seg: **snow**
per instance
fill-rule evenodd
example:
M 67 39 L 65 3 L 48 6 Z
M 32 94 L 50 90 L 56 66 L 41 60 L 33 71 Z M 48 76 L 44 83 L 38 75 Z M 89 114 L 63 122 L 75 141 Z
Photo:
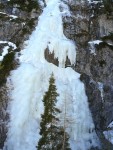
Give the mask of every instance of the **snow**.
M 60 9 L 62 17 L 70 17 L 71 15 L 68 5 L 67 5 L 63 2 L 60 3 L 61 11 Z
M 91 41 L 87 42 L 90 43 L 91 45 L 91 43 L 95 44 L 99 44 L 104 41 L 98 40 L 93 40 L 95 41 Z
M 20 67 L 13 71 L 8 79 L 8 83 L 11 87 L 10 95 L 11 99 L 8 109 L 10 116 L 10 121 L 8 127 L 8 136 L 3 150 L 36 150 L 37 143 L 40 137 L 39 133 L 40 127 L 41 114 L 43 113 L 43 104 L 42 100 L 45 92 L 47 91 L 49 84 L 49 80 L 51 73 L 53 73 L 56 81 L 56 85 L 59 95 L 58 99 L 57 106 L 62 112 L 59 117 L 61 121 L 60 124 L 63 125 L 64 113 L 64 104 L 66 101 L 66 129 L 70 137 L 70 144 L 72 150 L 87 150 L 93 146 L 98 146 L 98 139 L 94 129 L 94 125 L 88 104 L 83 83 L 80 80 L 80 74 L 76 72 L 70 67 L 65 68 L 66 56 L 70 59 L 71 64 L 74 64 L 76 60 L 76 47 L 74 42 L 66 38 L 63 33 L 62 13 L 59 8 L 61 1 L 59 0 L 46 0 L 47 5 L 44 9 L 43 12 L 39 18 L 38 24 L 35 31 L 32 34 L 29 40 L 24 43 L 25 47 L 21 54 L 20 59 Z M 54 53 L 55 58 L 58 58 L 59 63 L 58 67 L 53 64 L 46 61 L 44 57 L 44 53 L 46 48 L 48 48 L 50 53 Z
M 3 51 L 0 57 L 0 61 L 3 61 L 4 56 L 7 54 L 8 54 L 8 50 L 11 46 L 13 51 L 14 50 L 17 48 L 15 44 L 11 42 L 5 41 L 0 41 L 0 44 L 8 44 L 8 46 L 5 46 L 3 49 Z
M 14 15 L 10 15 L 4 12 L 0 12 L 0 14 L 7 15 L 8 17 L 12 17 L 11 18 L 10 20 L 18 18 L 18 17 Z
M 113 43 L 108 43 L 110 42 L 106 43 L 111 46 L 113 46 Z
M 101 96 L 103 102 L 103 92 L 104 94 L 103 87 L 103 83 L 99 82 L 98 83 L 98 87 L 101 93 Z
M 99 3 L 103 1 L 90 0 L 87 1 L 90 3 L 98 4 Z
M 15 19 L 19 18 L 18 17 L 14 15 L 10 15 L 8 16 L 12 18 L 9 20 Z
M 91 54 L 96 55 L 95 47 L 96 43 L 98 45 L 102 42 L 104 41 L 99 40 L 95 40 L 93 41 L 89 41 L 88 43 L 90 47 Z
M 85 19 L 87 18 L 79 14 L 78 15 L 77 13 L 76 18 Z
M 5 55 L 9 53 L 8 52 L 9 46 L 7 46 L 3 48 L 3 52 L 1 57 L 0 55 L 0 61 L 2 61 Z
M 108 125 L 107 129 L 109 130 L 103 132 L 104 135 L 107 140 L 109 140 L 113 145 L 113 121 Z
M 113 121 L 109 124 L 108 128 L 113 128 Z
M 6 13 L 2 12 L 0 12 L 0 14 L 5 14 L 6 16 Z
M 12 47 L 13 47 L 13 50 L 17 48 L 15 44 L 11 42 L 7 41 L 0 41 L 0 44 L 7 44 Z

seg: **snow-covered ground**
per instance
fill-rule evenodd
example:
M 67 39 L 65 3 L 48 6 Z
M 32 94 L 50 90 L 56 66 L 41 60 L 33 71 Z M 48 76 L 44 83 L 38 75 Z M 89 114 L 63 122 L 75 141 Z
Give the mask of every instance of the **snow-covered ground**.
M 17 48 L 15 44 L 11 42 L 5 41 L 0 41 L 0 44 L 7 44 L 7 46 L 4 46 L 3 50 L 1 51 L 3 51 L 1 55 L 0 56 L 0 61 L 2 61 L 5 55 L 8 54 L 8 50 L 11 46 L 12 50 L 15 50 Z
M 89 110 L 87 99 L 83 83 L 79 79 L 80 75 L 71 68 L 65 68 L 66 56 L 70 59 L 71 64 L 75 64 L 76 60 L 76 47 L 73 41 L 69 40 L 64 36 L 63 31 L 62 15 L 68 11 L 66 7 L 63 9 L 64 13 L 60 11 L 59 6 L 63 3 L 59 0 L 46 0 L 47 5 L 44 9 L 43 12 L 39 18 L 38 24 L 35 31 L 32 34 L 29 40 L 24 43 L 28 45 L 24 48 L 19 59 L 20 61 L 20 67 L 13 71 L 12 71 L 11 75 L 8 80 L 12 86 L 12 90 L 10 92 L 11 102 L 10 102 L 8 110 L 10 114 L 10 121 L 8 127 L 8 136 L 3 150 L 36 150 L 36 146 L 40 137 L 39 133 L 40 127 L 40 123 L 41 115 L 43 112 L 43 103 L 42 101 L 45 91 L 47 91 L 49 84 L 49 78 L 52 72 L 54 73 L 58 93 L 59 93 L 58 101 L 57 105 L 62 112 L 60 116 L 61 123 L 63 126 L 64 110 L 64 103 L 66 103 L 66 129 L 69 134 L 70 138 L 70 144 L 72 150 L 87 150 L 93 146 L 98 146 L 98 139 L 95 132 L 91 114 Z M 54 52 L 54 56 L 58 59 L 59 63 L 58 67 L 51 63 L 49 63 L 45 60 L 44 53 L 46 48 L 48 48 L 50 53 Z

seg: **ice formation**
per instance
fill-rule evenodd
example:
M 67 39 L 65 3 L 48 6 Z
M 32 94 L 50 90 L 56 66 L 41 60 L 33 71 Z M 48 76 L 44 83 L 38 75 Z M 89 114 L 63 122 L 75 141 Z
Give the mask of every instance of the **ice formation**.
M 104 135 L 106 139 L 112 143 L 113 145 L 113 120 L 108 126 L 106 131 L 103 132 Z
M 91 54 L 96 55 L 96 50 L 95 45 L 98 45 L 103 42 L 100 40 L 96 40 L 94 41 L 89 41 L 88 43 L 89 45 L 89 49 Z
M 103 87 L 104 87 L 103 83 L 99 82 L 98 83 L 98 89 L 100 90 L 102 101 L 104 101 L 104 97 L 103 93 L 104 93 Z
M 13 71 L 12 72 L 9 78 L 13 87 L 11 93 L 10 91 L 11 103 L 9 104 L 10 120 L 9 125 L 8 136 L 3 150 L 36 150 L 36 148 L 40 135 L 39 135 L 41 114 L 43 113 L 43 103 L 42 101 L 45 91 L 47 91 L 49 85 L 48 81 L 51 74 L 53 72 L 55 77 L 57 89 L 59 94 L 57 106 L 62 110 L 60 117 L 61 123 L 63 126 L 64 103 L 66 103 L 66 129 L 69 134 L 70 138 L 70 144 L 72 150 L 88 150 L 90 147 L 98 145 L 98 140 L 96 134 L 94 130 L 94 126 L 91 115 L 90 111 L 89 111 L 87 99 L 83 83 L 79 79 L 80 75 L 71 68 L 69 67 L 66 68 L 64 67 L 67 56 L 70 60 L 71 64 L 74 64 L 76 59 L 76 48 L 73 42 L 66 38 L 63 33 L 63 28 L 62 17 L 63 11 L 61 14 L 59 7 L 62 1 L 58 0 L 46 0 L 47 6 L 44 8 L 43 12 L 39 18 L 38 24 L 35 31 L 32 34 L 29 40 L 24 44 L 28 44 L 22 52 L 20 59 L 20 67 Z M 59 65 L 58 67 L 53 64 L 46 61 L 44 55 L 45 49 L 48 48 L 50 53 L 54 52 L 54 56 L 59 59 Z

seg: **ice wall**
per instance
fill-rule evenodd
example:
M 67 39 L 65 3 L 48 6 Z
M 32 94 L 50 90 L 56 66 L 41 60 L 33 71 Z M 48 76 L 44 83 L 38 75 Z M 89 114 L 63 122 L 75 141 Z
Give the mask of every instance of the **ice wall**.
M 47 6 L 44 8 L 43 12 L 39 18 L 38 24 L 35 31 L 32 34 L 29 40 L 25 42 L 26 46 L 22 52 L 20 58 L 20 67 L 15 70 L 11 72 L 11 76 L 9 78 L 12 89 L 10 92 L 11 101 L 9 105 L 10 119 L 9 125 L 8 136 L 3 150 L 36 150 L 36 146 L 40 137 L 39 133 L 40 125 L 41 114 L 43 113 L 43 105 L 42 101 L 45 91 L 47 91 L 49 85 L 48 81 L 51 74 L 53 72 L 56 80 L 56 84 L 59 94 L 57 106 L 63 111 L 59 117 L 63 126 L 64 112 L 64 102 L 66 105 L 66 129 L 69 134 L 70 138 L 70 144 L 72 150 L 88 150 L 90 147 L 98 145 L 98 140 L 94 130 L 94 126 L 91 115 L 90 111 L 89 111 L 87 99 L 83 83 L 79 79 L 80 75 L 71 68 L 64 68 L 66 59 L 67 56 L 70 60 L 71 64 L 74 64 L 76 61 L 76 49 L 75 44 L 64 36 L 63 31 L 62 14 L 64 14 L 60 12 L 59 6 L 66 6 L 59 0 L 46 0 Z M 44 53 L 46 48 L 48 48 L 50 53 L 54 52 L 54 56 L 59 59 L 59 65 L 58 67 L 53 64 L 46 61 L 44 57 Z M 63 11 L 68 11 L 68 10 L 64 8 Z

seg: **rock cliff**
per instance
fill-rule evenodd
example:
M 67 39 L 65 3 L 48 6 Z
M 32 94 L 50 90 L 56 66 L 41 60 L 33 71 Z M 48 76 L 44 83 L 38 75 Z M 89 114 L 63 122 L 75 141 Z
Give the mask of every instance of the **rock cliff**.
M 6 138 L 7 128 L 7 123 L 9 118 L 8 115 L 7 106 L 9 99 L 8 92 L 7 92 L 9 87 L 7 87 L 6 82 L 11 70 L 12 70 L 18 66 L 18 60 L 15 60 L 15 55 L 19 55 L 20 50 L 24 47 L 23 42 L 29 38 L 29 36 L 35 28 L 37 21 L 37 19 L 40 13 L 41 9 L 40 10 L 37 1 L 36 4 L 31 1 L 27 2 L 29 1 L 24 2 L 16 1 L 10 0 L 12 1 L 2 0 L 0 2 L 0 148 L 3 148 L 4 142 Z
M 104 8 L 103 3 L 94 1 L 91 3 L 84 2 L 78 3 L 69 3 L 70 11 L 71 9 L 72 17 L 70 18 L 64 18 L 64 32 L 67 37 L 76 41 L 77 47 L 77 60 L 74 69 L 80 73 L 81 73 L 81 81 L 83 81 L 85 85 L 86 89 L 86 93 L 88 97 L 90 110 L 91 110 L 95 125 L 96 130 L 102 144 L 102 149 L 111 150 L 113 149 L 112 144 L 107 141 L 104 136 L 103 133 L 104 130 L 107 130 L 107 126 L 112 122 L 113 118 L 113 110 L 112 112 L 113 104 L 112 100 L 113 98 L 113 67 L 113 60 L 112 62 L 113 54 L 113 21 L 112 14 L 107 14 L 106 10 Z

